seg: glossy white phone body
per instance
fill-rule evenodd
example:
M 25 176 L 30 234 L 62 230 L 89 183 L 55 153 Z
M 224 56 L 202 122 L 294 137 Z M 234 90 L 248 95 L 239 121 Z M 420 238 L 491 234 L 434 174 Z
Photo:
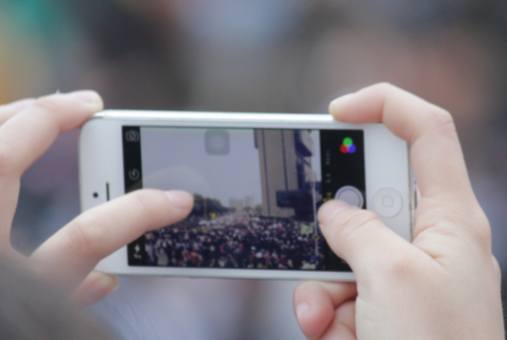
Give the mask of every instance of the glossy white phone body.
M 231 129 L 270 129 L 319 130 L 361 130 L 364 137 L 365 184 L 364 203 L 367 208 L 377 213 L 385 224 L 406 240 L 411 241 L 411 229 L 414 204 L 414 191 L 407 143 L 395 136 L 382 124 L 369 124 L 355 125 L 342 123 L 334 120 L 328 114 L 277 114 L 157 111 L 134 111 L 116 110 L 101 112 L 92 117 L 82 128 L 79 146 L 79 159 L 81 206 L 83 211 L 89 209 L 125 194 L 125 174 L 123 154 L 123 126 L 134 126 L 156 128 L 180 128 Z M 100 262 L 95 269 L 108 273 L 134 275 L 157 275 L 191 277 L 207 277 L 253 279 L 308 279 L 338 281 L 355 281 L 353 272 L 314 270 L 269 269 L 209 268 L 152 266 L 129 266 L 127 247 L 123 247 Z

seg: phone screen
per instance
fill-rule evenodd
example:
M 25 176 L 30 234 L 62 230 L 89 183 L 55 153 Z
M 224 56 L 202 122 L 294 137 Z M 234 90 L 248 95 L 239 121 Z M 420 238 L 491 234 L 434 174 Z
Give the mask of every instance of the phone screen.
M 332 252 L 320 232 L 317 219 L 317 210 L 327 200 L 347 196 L 360 207 L 366 208 L 364 141 L 363 130 L 300 130 L 278 129 L 157 127 L 143 126 L 122 126 L 125 188 L 126 193 L 142 188 L 151 188 L 165 190 L 184 190 L 194 195 L 194 206 L 190 215 L 183 221 L 145 234 L 127 246 L 129 266 L 190 267 L 240 269 L 350 271 L 349 266 Z

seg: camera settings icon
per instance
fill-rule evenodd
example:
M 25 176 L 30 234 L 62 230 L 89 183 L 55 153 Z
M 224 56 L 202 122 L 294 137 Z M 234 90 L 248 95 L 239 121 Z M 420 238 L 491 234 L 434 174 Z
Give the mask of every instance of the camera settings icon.
M 125 137 L 127 142 L 139 142 L 140 138 L 140 135 L 138 131 L 134 130 L 129 130 L 128 132 L 127 130 Z

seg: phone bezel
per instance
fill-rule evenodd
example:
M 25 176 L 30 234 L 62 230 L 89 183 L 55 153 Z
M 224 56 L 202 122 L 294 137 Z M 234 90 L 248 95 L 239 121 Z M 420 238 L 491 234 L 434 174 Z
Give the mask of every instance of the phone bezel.
M 401 195 L 403 200 L 403 207 L 401 213 L 389 218 L 379 216 L 382 221 L 407 241 L 411 240 L 414 188 L 409 160 L 408 144 L 394 135 L 382 124 L 365 124 L 355 125 L 335 121 L 329 114 L 288 114 L 163 111 L 137 111 L 116 110 L 102 112 L 93 116 L 82 128 L 79 146 L 81 207 L 83 211 L 106 202 L 109 197 L 113 199 L 124 194 L 121 125 L 191 127 L 255 128 L 306 129 L 360 129 L 364 131 L 366 183 L 366 201 L 369 208 L 373 207 L 373 196 L 380 188 L 389 187 L 396 189 Z M 127 251 L 125 246 L 101 261 L 95 269 L 114 274 L 226 278 L 255 279 L 309 279 L 335 281 L 355 281 L 354 273 L 348 272 L 305 271 L 301 270 L 244 269 L 153 267 L 127 266 Z M 92 197 L 95 192 L 100 193 L 98 198 Z

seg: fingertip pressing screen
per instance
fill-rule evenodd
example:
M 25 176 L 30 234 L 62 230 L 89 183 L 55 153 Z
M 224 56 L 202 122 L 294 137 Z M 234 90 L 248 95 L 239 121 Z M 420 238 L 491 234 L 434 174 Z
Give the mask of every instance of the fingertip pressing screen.
M 291 130 L 285 129 L 209 128 L 122 126 L 125 188 L 126 193 L 142 188 L 152 188 L 164 190 L 185 190 L 194 195 L 194 208 L 185 220 L 158 230 L 146 233 L 127 247 L 129 266 L 185 267 L 333 271 L 350 271 L 348 265 L 330 250 L 319 229 L 316 212 L 325 201 L 333 198 L 354 199 L 361 208 L 366 208 L 364 141 L 363 130 Z

